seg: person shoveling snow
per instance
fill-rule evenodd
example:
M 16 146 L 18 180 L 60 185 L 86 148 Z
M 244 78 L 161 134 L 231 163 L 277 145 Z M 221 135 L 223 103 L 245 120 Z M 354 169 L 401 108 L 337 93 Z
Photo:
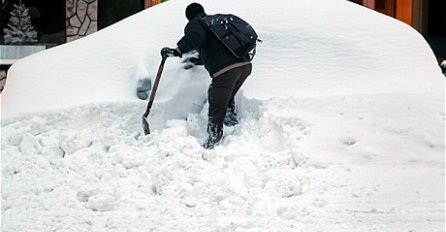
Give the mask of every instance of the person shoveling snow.
M 231 15 L 222 15 L 208 16 L 205 12 L 203 6 L 197 3 L 193 3 L 187 6 L 185 14 L 189 22 L 185 27 L 184 35 L 177 43 L 178 47 L 174 49 L 166 47 L 162 49 L 161 53 L 163 57 L 171 57 L 175 56 L 180 57 L 184 54 L 191 52 L 195 50 L 199 52 L 199 58 L 193 57 L 187 58 L 189 65 L 203 65 L 209 73 L 212 79 L 211 83 L 208 90 L 208 99 L 209 105 L 207 131 L 208 137 L 203 146 L 205 149 L 211 149 L 221 141 L 223 133 L 223 125 L 232 126 L 238 124 L 235 102 L 234 97 L 252 71 L 251 57 L 249 53 L 253 48 L 252 46 L 238 55 L 230 46 L 225 44 L 220 40 L 219 35 L 213 28 L 213 23 L 223 24 L 226 28 L 225 32 L 231 33 L 229 28 L 233 25 L 231 21 L 237 21 L 238 17 Z M 257 39 L 255 32 L 254 33 L 253 40 L 246 43 L 253 42 L 254 46 Z M 252 28 L 248 25 L 252 32 Z

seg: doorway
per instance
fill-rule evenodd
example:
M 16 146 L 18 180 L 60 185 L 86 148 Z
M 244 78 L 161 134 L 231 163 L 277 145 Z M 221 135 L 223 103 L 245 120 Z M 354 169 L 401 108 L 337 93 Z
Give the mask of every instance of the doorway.
M 144 9 L 144 0 L 116 0 L 112 1 L 108 0 L 98 0 L 98 30 L 102 29 L 121 20 L 125 18 L 141 11 Z
M 428 3 L 427 29 L 426 38 L 434 52 L 439 61 L 446 60 L 446 5 L 446 1 L 433 0 L 429 0 Z

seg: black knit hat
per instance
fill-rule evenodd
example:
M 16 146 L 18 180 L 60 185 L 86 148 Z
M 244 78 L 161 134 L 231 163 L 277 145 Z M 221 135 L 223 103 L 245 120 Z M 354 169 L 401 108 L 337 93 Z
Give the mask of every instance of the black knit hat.
M 187 6 L 185 13 L 186 14 L 186 18 L 189 20 L 193 19 L 197 14 L 201 13 L 205 13 L 203 6 L 198 3 L 191 3 L 191 4 Z

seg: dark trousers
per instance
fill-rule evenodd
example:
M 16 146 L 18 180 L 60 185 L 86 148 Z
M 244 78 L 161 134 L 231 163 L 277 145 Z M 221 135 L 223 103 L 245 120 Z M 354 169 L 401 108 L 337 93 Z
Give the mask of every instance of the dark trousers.
M 232 69 L 218 76 L 213 78 L 208 90 L 209 111 L 208 112 L 208 122 L 207 131 L 211 139 L 218 142 L 221 138 L 223 133 L 223 124 L 226 113 L 228 109 L 235 110 L 235 103 L 234 99 L 237 92 L 240 88 L 246 79 L 251 73 L 252 67 L 252 63 L 246 65 Z

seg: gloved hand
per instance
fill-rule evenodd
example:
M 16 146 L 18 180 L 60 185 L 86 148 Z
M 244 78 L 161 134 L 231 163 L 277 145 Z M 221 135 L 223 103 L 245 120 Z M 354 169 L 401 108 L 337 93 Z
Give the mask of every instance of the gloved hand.
M 194 57 L 192 57 L 190 58 L 186 61 L 195 65 L 203 65 L 202 61 L 201 60 L 201 59 Z
M 188 58 L 184 60 L 183 59 L 183 63 L 185 63 L 184 69 L 189 69 L 197 65 L 203 65 L 202 61 L 200 61 L 202 60 L 196 57 L 190 57 Z
M 176 56 L 178 57 L 181 56 L 180 51 L 179 53 L 178 49 L 174 49 L 166 47 L 165 47 L 163 48 L 162 48 L 161 52 L 161 56 L 164 58 Z

